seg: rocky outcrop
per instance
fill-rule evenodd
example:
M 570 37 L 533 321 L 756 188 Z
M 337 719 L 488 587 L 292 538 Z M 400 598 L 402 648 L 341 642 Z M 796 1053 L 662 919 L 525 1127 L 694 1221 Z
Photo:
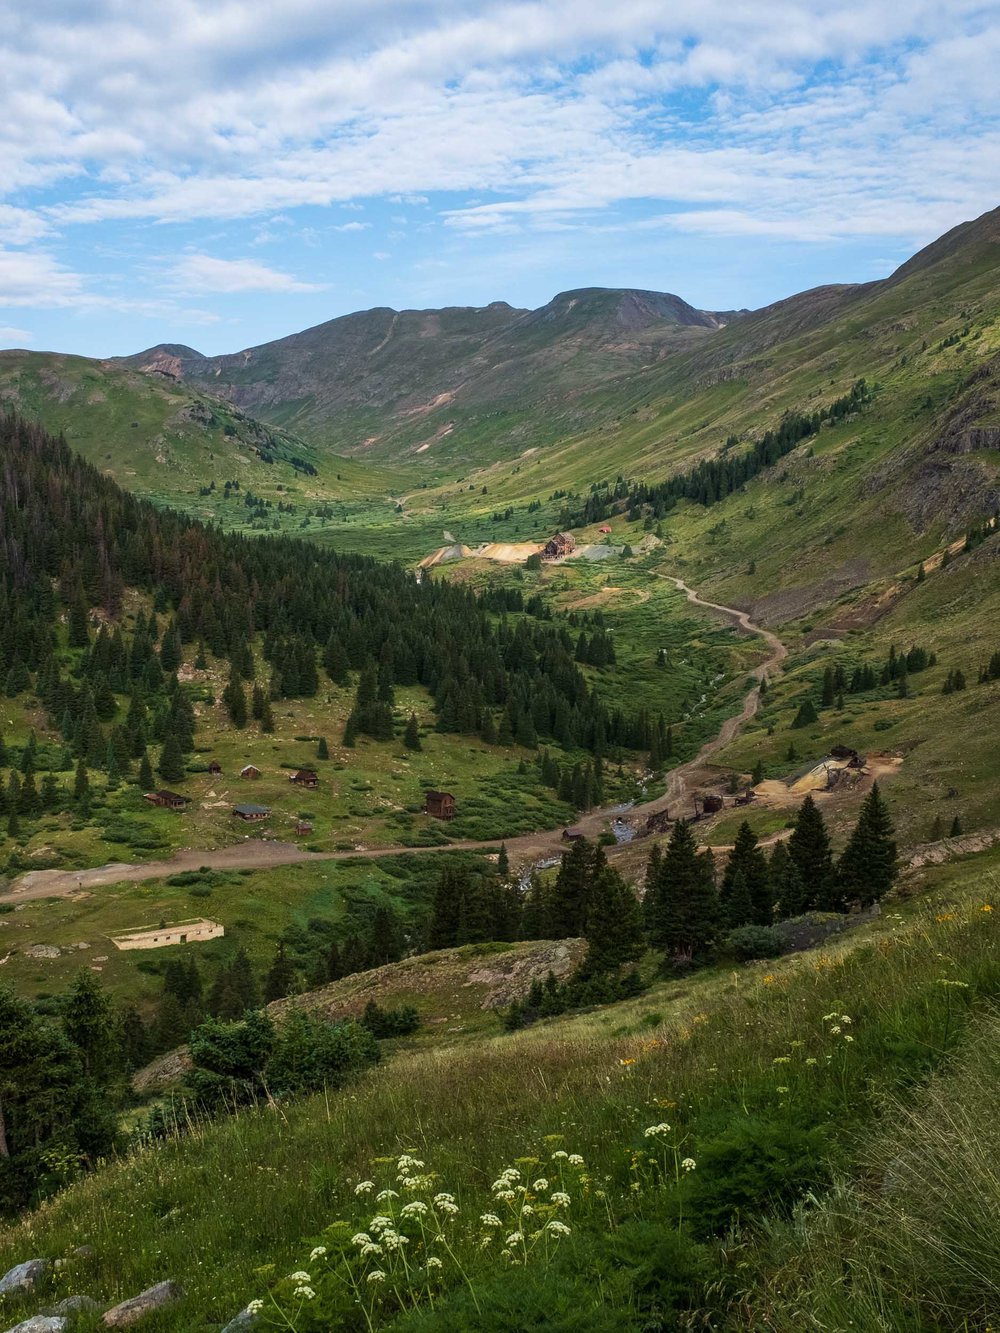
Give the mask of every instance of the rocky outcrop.
M 20 1294 L 35 1287 L 48 1275 L 51 1265 L 49 1259 L 37 1258 L 22 1262 L 11 1269 L 0 1279 L 0 1296 Z
M 66 1333 L 69 1327 L 69 1321 L 66 1317 L 46 1315 L 38 1315 L 21 1322 L 9 1329 L 6 1333 Z
M 103 1317 L 103 1325 L 108 1328 L 120 1328 L 132 1326 L 149 1314 L 162 1309 L 177 1302 L 183 1298 L 184 1290 L 176 1281 L 168 1280 L 160 1283 L 108 1310 Z

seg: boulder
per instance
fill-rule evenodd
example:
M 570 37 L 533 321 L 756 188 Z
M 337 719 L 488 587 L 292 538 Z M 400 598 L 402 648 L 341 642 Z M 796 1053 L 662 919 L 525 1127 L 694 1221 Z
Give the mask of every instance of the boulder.
M 260 1321 L 257 1315 L 245 1308 L 223 1328 L 222 1333 L 247 1333 L 260 1326 Z
M 181 1299 L 184 1294 L 183 1288 L 176 1281 L 168 1280 L 157 1284 L 136 1296 L 127 1300 L 107 1311 L 102 1318 L 105 1327 L 113 1328 L 128 1327 L 138 1322 L 148 1314 L 161 1309 Z
M 71 1316 L 82 1313 L 97 1313 L 103 1308 L 97 1301 L 86 1295 L 72 1295 L 65 1298 L 52 1307 L 49 1313 L 56 1316 Z
M 9 1270 L 0 1280 L 0 1296 L 21 1292 L 37 1285 L 48 1273 L 50 1266 L 49 1259 L 33 1259 L 24 1262 Z
M 65 1333 L 69 1326 L 69 1321 L 64 1317 L 45 1315 L 38 1315 L 24 1321 L 9 1329 L 7 1333 Z

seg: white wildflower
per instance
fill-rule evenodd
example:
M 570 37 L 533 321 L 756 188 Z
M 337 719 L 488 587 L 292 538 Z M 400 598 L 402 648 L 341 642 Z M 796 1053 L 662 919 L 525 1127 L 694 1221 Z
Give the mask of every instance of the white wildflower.
M 247 1313 L 251 1315 L 255 1315 L 261 1312 L 264 1307 L 264 1301 L 258 1298 L 250 1301 L 246 1308 Z
M 415 1200 L 404 1204 L 401 1210 L 401 1215 L 405 1217 L 422 1215 L 428 1212 L 428 1206 L 423 1201 Z
M 362 1246 L 373 1243 L 371 1235 L 365 1232 L 358 1232 L 351 1239 L 351 1243 L 357 1246 Z M 376 1221 L 381 1219 L 375 1219 Z
M 309 1285 L 301 1284 L 294 1289 L 294 1296 L 306 1300 L 311 1300 L 315 1298 L 315 1292 Z
M 555 1161 L 558 1160 L 564 1160 L 568 1159 L 571 1160 L 568 1153 L 563 1150 L 557 1150 L 551 1154 L 551 1160 Z
M 545 1178 L 539 1178 L 533 1182 L 532 1189 L 537 1193 L 541 1193 L 547 1191 L 549 1187 L 549 1181 Z
M 568 1235 L 572 1232 L 568 1226 L 560 1221 L 553 1219 L 548 1222 L 545 1229 L 552 1235 L 561 1236 Z
M 376 1202 L 382 1202 L 394 1198 L 399 1197 L 397 1191 L 390 1189 L 384 1189 L 376 1195 Z
M 452 1194 L 442 1192 L 435 1195 L 433 1202 L 435 1207 L 440 1211 L 452 1215 L 457 1214 L 459 1209 Z
M 506 1237 L 505 1244 L 509 1247 L 519 1244 L 523 1242 L 523 1236 L 521 1232 L 517 1231 L 510 1234 Z
M 425 1166 L 424 1162 L 407 1154 L 403 1154 L 397 1161 L 397 1169 L 401 1172 L 410 1172 L 421 1169 Z
M 310 1261 L 313 1262 L 327 1255 L 327 1248 L 324 1246 L 316 1246 L 311 1252 L 310 1257 Z
M 555 1191 L 550 1195 L 550 1200 L 556 1207 L 563 1208 L 569 1207 L 570 1203 L 570 1195 L 562 1191 Z
M 386 1279 L 386 1274 L 384 1271 L 376 1269 L 367 1274 L 366 1281 L 370 1283 L 383 1283 Z
M 289 1281 L 296 1282 L 311 1282 L 311 1276 L 308 1272 L 302 1271 L 297 1271 L 289 1275 Z
M 429 1269 L 441 1269 L 443 1266 L 442 1260 L 436 1256 L 432 1256 L 427 1260 L 426 1267 Z
M 829 1030 L 832 1035 L 838 1035 L 841 1033 L 842 1029 L 839 1024 L 834 1024 Z
M 359 1196 L 370 1193 L 375 1187 L 375 1181 L 367 1180 L 361 1182 L 355 1186 L 355 1194 Z
M 656 1138 L 663 1137 L 670 1132 L 670 1125 L 665 1122 L 660 1123 L 646 1128 L 644 1132 L 644 1137 L 649 1138 Z
M 682 1160 L 681 1165 L 682 1169 L 687 1172 L 693 1171 L 696 1167 L 696 1163 L 694 1159 L 690 1157 L 687 1157 Z
M 570 1165 L 581 1168 L 585 1165 L 584 1158 L 578 1154 L 571 1154 L 568 1159 Z
M 365 1245 L 361 1247 L 360 1254 L 362 1258 L 367 1258 L 374 1256 L 381 1255 L 383 1252 L 382 1246 L 373 1242 Z
M 524 1204 L 521 1209 L 522 1216 L 533 1216 L 536 1210 L 531 1204 Z
M 392 1227 L 392 1219 L 383 1215 L 378 1215 L 372 1219 L 369 1225 L 369 1229 L 377 1234 L 381 1231 L 388 1227 Z
M 485 1213 L 480 1216 L 480 1223 L 484 1226 L 494 1228 L 499 1228 L 502 1224 L 501 1220 L 496 1214 L 490 1213 Z
M 515 1200 L 515 1193 L 511 1190 L 500 1190 L 495 1192 L 495 1196 L 498 1200 L 509 1202 Z

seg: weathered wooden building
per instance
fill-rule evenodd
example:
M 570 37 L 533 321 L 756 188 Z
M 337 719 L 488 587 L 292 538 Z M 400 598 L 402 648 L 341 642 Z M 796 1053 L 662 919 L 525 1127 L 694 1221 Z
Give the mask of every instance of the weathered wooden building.
M 456 805 L 454 796 L 450 793 L 438 791 L 427 791 L 425 795 L 425 803 L 424 812 L 439 819 L 449 820 L 455 817 Z
M 259 779 L 261 776 L 261 770 L 254 765 L 248 764 L 241 769 L 239 776 L 244 779 Z
M 289 777 L 289 782 L 302 786 L 310 788 L 315 788 L 318 784 L 318 776 L 315 771 L 300 769 Z
M 542 555 L 544 559 L 556 559 L 570 554 L 575 548 L 575 540 L 569 532 L 562 532 L 550 539 L 543 548 Z
M 259 822 L 268 818 L 271 812 L 270 808 L 254 804 L 239 804 L 233 807 L 232 816 L 248 822 Z
M 190 802 L 190 798 L 167 790 L 145 793 L 143 799 L 154 806 L 181 812 Z

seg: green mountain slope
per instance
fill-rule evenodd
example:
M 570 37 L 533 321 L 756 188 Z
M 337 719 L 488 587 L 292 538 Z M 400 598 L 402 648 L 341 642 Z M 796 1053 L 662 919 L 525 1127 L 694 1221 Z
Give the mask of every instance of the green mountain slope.
M 472 456 L 511 456 L 526 445 L 554 439 L 570 425 L 577 430 L 593 418 L 573 405 L 580 392 L 656 362 L 679 347 L 699 343 L 732 316 L 699 311 L 669 293 L 592 288 L 560 294 L 538 311 L 517 310 L 500 301 L 483 308 L 396 311 L 384 308 L 347 315 L 284 339 L 226 356 L 206 358 L 188 348 L 161 345 L 127 359 L 129 366 L 177 377 L 190 384 L 206 386 L 263 419 L 290 427 L 315 443 L 392 462 L 424 454 L 424 473 Z

